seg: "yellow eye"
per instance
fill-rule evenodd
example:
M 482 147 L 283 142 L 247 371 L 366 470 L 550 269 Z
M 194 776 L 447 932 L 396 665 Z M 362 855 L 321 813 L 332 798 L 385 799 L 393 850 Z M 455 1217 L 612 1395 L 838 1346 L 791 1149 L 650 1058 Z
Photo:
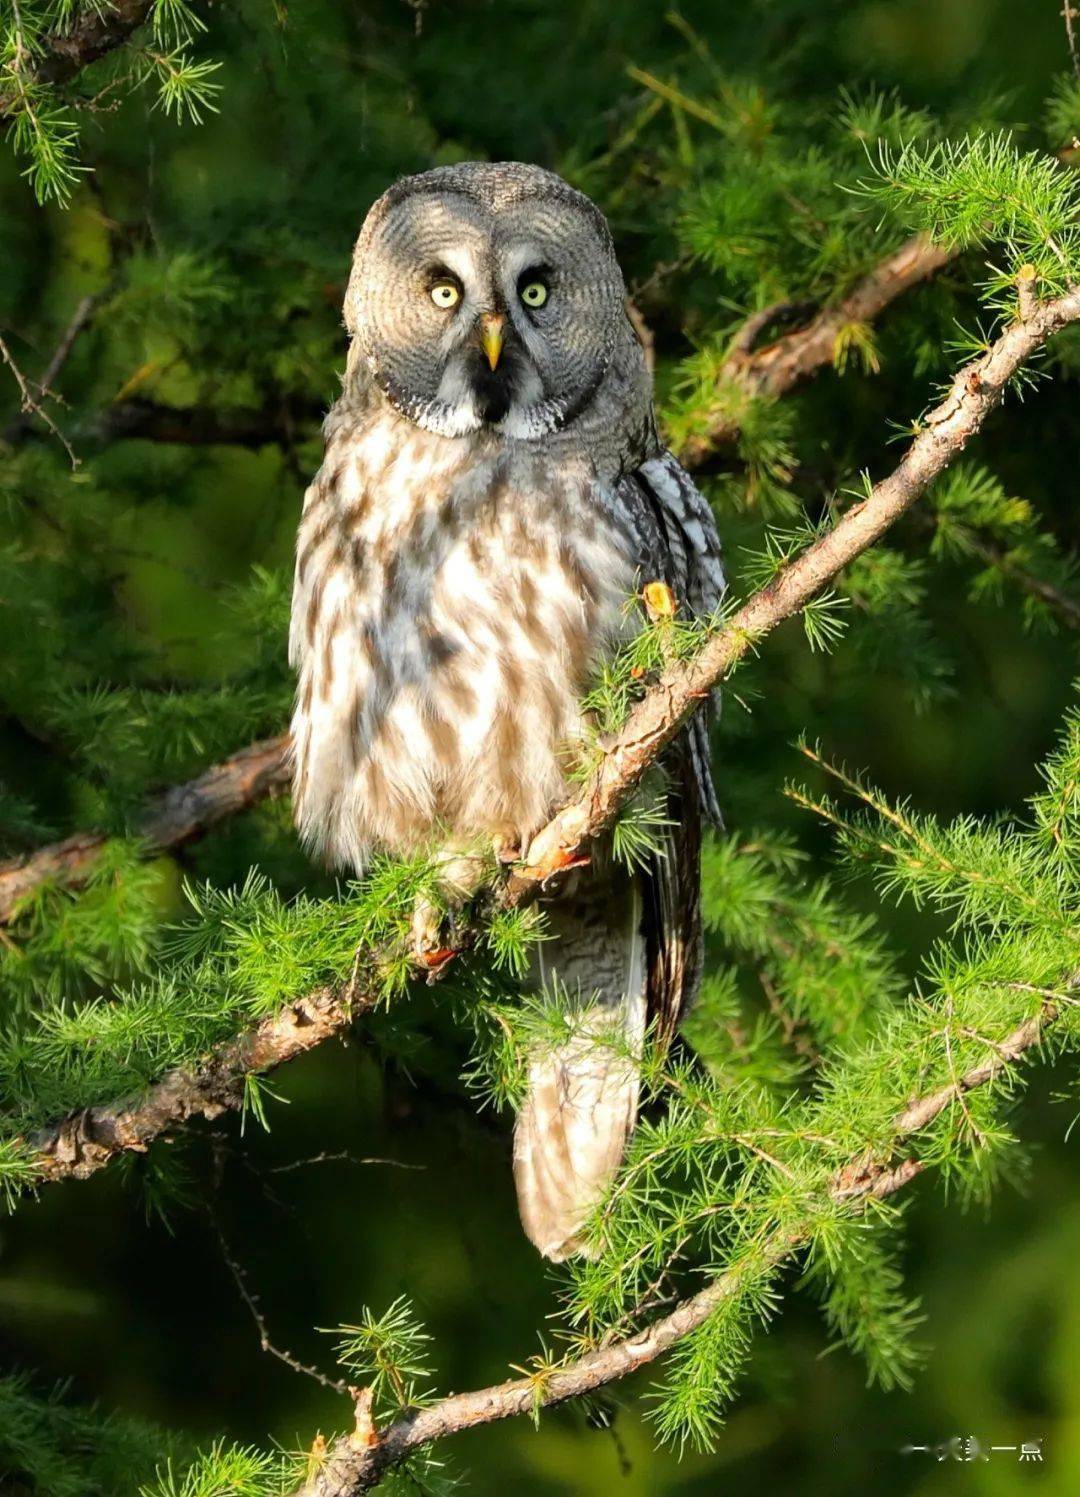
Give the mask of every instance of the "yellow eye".
M 447 280 L 439 280 L 430 288 L 430 296 L 435 305 L 441 309 L 446 310 L 452 309 L 459 303 L 461 296 L 460 290 L 454 282 Z
M 534 308 L 542 307 L 548 299 L 548 288 L 543 281 L 536 280 L 525 284 L 520 291 L 521 300 L 527 307 Z

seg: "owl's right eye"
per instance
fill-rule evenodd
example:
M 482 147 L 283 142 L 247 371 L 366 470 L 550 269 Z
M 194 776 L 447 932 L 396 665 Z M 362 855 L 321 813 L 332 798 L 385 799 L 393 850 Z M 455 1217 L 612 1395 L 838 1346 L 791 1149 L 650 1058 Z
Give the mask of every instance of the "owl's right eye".
M 443 310 L 451 310 L 458 304 L 461 298 L 460 288 L 453 281 L 446 279 L 441 279 L 432 285 L 429 292 L 431 299 L 436 306 Z

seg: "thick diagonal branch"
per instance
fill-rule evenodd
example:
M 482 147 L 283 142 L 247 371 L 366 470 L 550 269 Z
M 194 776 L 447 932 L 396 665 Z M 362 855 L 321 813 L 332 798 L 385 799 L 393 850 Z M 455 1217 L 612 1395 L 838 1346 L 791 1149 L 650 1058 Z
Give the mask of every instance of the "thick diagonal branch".
M 352 1436 L 343 1436 L 331 1446 L 326 1459 L 296 1497 L 355 1497 L 376 1485 L 383 1475 L 417 1448 L 477 1426 L 527 1414 L 585 1395 L 627 1376 L 651 1362 L 706 1321 L 722 1301 L 740 1292 L 743 1271 L 736 1267 L 718 1275 L 709 1285 L 637 1334 L 602 1347 L 538 1379 L 525 1377 L 441 1399 L 422 1408 L 409 1410 L 373 1438 L 375 1443 L 360 1443 Z M 894 1120 L 891 1149 L 856 1159 L 835 1176 L 829 1193 L 833 1199 L 858 1205 L 859 1199 L 889 1197 L 925 1168 L 919 1157 L 898 1157 L 907 1139 L 933 1122 L 958 1097 L 989 1083 L 1040 1045 L 1060 1014 L 1059 1003 L 1052 999 L 989 1052 L 986 1059 L 952 1084 L 912 1101 Z M 766 1244 L 754 1267 L 778 1266 L 804 1246 L 811 1232 L 810 1212 L 805 1229 L 778 1231 Z
M 204 834 L 222 820 L 285 788 L 288 782 L 288 738 L 283 736 L 251 744 L 187 783 L 172 787 L 156 798 L 135 828 L 135 835 L 156 851 L 177 847 Z M 47 880 L 74 887 L 86 881 L 107 838 L 104 833 L 84 832 L 43 847 L 30 854 L 0 863 L 0 925 L 17 913 L 20 901 Z
M 943 400 L 925 417 L 897 468 L 872 488 L 867 498 L 847 511 L 837 524 L 780 571 L 773 581 L 753 596 L 705 644 L 693 660 L 671 667 L 631 712 L 621 732 L 579 797 L 561 812 L 543 834 L 548 845 L 572 854 L 609 826 L 617 810 L 662 749 L 674 738 L 694 709 L 767 634 L 825 590 L 844 569 L 877 540 L 914 504 L 930 484 L 964 449 L 1002 399 L 1009 382 L 1024 363 L 1057 330 L 1080 319 L 1080 287 L 1060 298 L 1041 305 L 1026 322 L 1013 322 L 983 354 L 959 370 Z
M 539 836 L 553 865 L 587 853 L 591 841 L 606 830 L 649 766 L 716 685 L 768 633 L 803 608 L 910 507 L 939 473 L 962 451 L 1000 401 L 1008 383 L 1027 358 L 1061 327 L 1080 320 L 1080 287 L 1057 300 L 1040 305 L 1025 322 L 1010 325 L 983 355 L 961 369 L 941 403 L 927 415 L 897 468 L 823 536 L 782 569 L 773 581 L 753 596 L 710 638 L 692 660 L 672 666 L 644 695 L 578 797 L 559 812 Z M 140 1098 L 95 1107 L 40 1131 L 31 1142 L 41 1157 L 43 1174 L 50 1178 L 91 1174 L 122 1149 L 145 1149 L 154 1138 L 193 1115 L 237 1105 L 247 1071 L 271 1069 L 345 1028 L 350 1021 L 350 1002 L 363 987 L 362 959 L 375 953 L 359 953 L 356 977 L 340 991 L 299 998 L 274 1021 L 264 1021 L 250 1038 L 231 1042 L 197 1070 L 172 1072 Z M 537 893 L 541 874 L 525 869 L 512 875 L 499 895 L 507 903 L 523 902 Z M 307 1005 L 318 1001 L 318 1024 L 307 1015 Z
M 782 395 L 797 382 L 833 360 L 837 333 L 850 322 L 870 320 L 911 285 L 932 275 L 949 257 L 919 235 L 869 273 L 842 302 L 819 313 L 805 326 L 760 349 L 753 349 L 753 334 L 761 317 L 749 319 L 746 338 L 738 339 L 721 375 L 757 394 Z M 283 406 L 244 413 L 223 423 L 215 413 L 200 409 L 174 410 L 135 400 L 110 409 L 103 427 L 109 437 L 139 437 L 177 443 L 225 443 L 249 446 L 292 441 L 300 424 L 322 418 L 323 408 L 314 406 L 306 411 Z M 14 902 L 46 878 L 76 885 L 83 881 L 104 838 L 94 833 L 78 833 L 27 857 L 0 864 L 0 924 L 11 917 Z M 733 439 L 737 429 L 732 417 L 688 443 L 680 456 L 691 466 L 699 465 L 718 447 Z M 279 783 L 272 778 L 252 781 L 249 796 L 238 800 L 231 809 L 243 809 Z M 227 773 L 230 760 L 202 776 L 209 782 Z M 195 831 L 174 840 L 150 837 L 155 846 L 167 847 L 199 832 Z M 220 821 L 211 797 L 205 829 Z M 190 787 L 178 787 L 181 795 Z
M 314 1048 L 346 1027 L 351 1015 L 365 1007 L 363 999 L 353 1004 L 347 989 L 322 988 L 301 997 L 247 1033 L 218 1047 L 197 1070 L 174 1069 L 140 1095 L 80 1110 L 30 1136 L 26 1141 L 34 1153 L 41 1181 L 90 1177 L 122 1152 L 145 1152 L 152 1140 L 197 1116 L 211 1118 L 242 1107 L 246 1075 L 270 1070 Z

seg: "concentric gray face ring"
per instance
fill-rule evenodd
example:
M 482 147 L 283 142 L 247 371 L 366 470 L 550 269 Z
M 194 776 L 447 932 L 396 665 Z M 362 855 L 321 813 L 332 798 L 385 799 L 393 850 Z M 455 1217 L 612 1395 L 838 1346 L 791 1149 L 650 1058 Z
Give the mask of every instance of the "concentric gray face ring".
M 606 222 L 591 201 L 550 172 L 516 163 L 447 166 L 396 183 L 372 206 L 358 240 L 346 302 L 346 318 L 371 378 L 396 410 L 416 425 L 440 435 L 458 437 L 486 425 L 469 385 L 466 349 L 474 345 L 470 330 L 479 312 L 497 307 L 506 313 L 526 374 L 505 415 L 489 423 L 492 430 L 509 437 L 534 439 L 568 426 L 589 405 L 609 368 L 622 319 L 625 290 Z M 542 311 L 528 312 L 506 280 L 513 265 L 525 266 L 528 246 L 562 288 Z M 443 264 L 462 282 L 466 300 L 452 323 L 424 294 L 423 277 Z

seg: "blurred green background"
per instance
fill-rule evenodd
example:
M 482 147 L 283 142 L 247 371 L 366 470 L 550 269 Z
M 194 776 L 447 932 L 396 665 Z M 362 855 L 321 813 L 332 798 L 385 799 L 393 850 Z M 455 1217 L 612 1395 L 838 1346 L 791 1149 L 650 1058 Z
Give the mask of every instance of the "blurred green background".
M 8 153 L 0 154 L 0 324 L 30 368 L 41 368 L 81 293 L 99 288 L 121 246 L 127 256 L 120 310 L 76 347 L 62 383 L 74 414 L 61 425 L 95 449 L 64 501 L 75 525 L 80 501 L 106 509 L 118 619 L 170 683 L 216 682 L 246 664 L 228 598 L 255 565 L 287 572 L 303 487 L 319 456 L 313 411 L 332 400 L 344 354 L 337 313 L 353 240 L 368 204 L 398 173 L 461 157 L 518 157 L 582 174 L 641 104 L 626 66 L 681 77 L 688 46 L 661 4 L 593 0 L 309 3 L 278 13 L 253 3 L 214 8 L 205 50 L 224 61 L 220 113 L 177 129 L 144 94 L 89 119 L 84 150 L 93 171 L 69 211 L 35 207 Z M 0 1228 L 0 1355 L 4 1364 L 71 1381 L 73 1397 L 149 1417 L 195 1437 L 303 1443 L 343 1422 L 340 1400 L 263 1354 L 201 1203 L 208 1196 L 280 1343 L 305 1358 L 329 1357 L 317 1331 L 408 1291 L 432 1333 L 441 1390 L 493 1382 L 532 1353 L 555 1289 L 516 1225 L 506 1119 L 477 1115 L 456 1081 L 464 1050 L 434 991 L 370 1040 L 316 1054 L 275 1078 L 271 1134 L 226 1118 L 209 1138 L 169 1145 L 190 1170 L 192 1205 L 160 1222 L 119 1174 L 51 1188 Z M 927 1362 L 911 1394 L 867 1391 L 862 1369 L 844 1349 L 831 1353 L 815 1307 L 794 1288 L 772 1333 L 758 1338 L 751 1373 L 714 1456 L 656 1454 L 638 1414 L 650 1377 L 612 1389 L 610 1430 L 567 1410 L 465 1436 L 444 1451 L 478 1494 L 702 1494 L 733 1490 L 805 1493 L 1080 1492 L 1080 1214 L 1065 1107 L 1046 1073 L 1023 1106 L 1030 1175 L 998 1193 L 991 1214 L 965 1214 L 929 1179 L 911 1192 L 906 1272 L 924 1307 Z M 851 656 L 812 657 L 794 630 L 774 640 L 751 715 L 732 706 L 717 740 L 719 776 L 729 826 L 791 823 L 821 869 L 829 844 L 778 793 L 798 765 L 789 744 L 800 729 L 919 805 L 948 814 L 1019 811 L 1070 697 L 1076 650 L 1070 636 L 1024 632 L 1016 607 L 968 603 L 962 578 L 935 571 L 929 614 L 955 662 L 954 694 L 918 716 L 892 673 Z M 710 1 L 682 11 L 725 69 L 810 110 L 845 86 L 897 87 L 908 104 L 948 111 L 992 100 L 1013 119 L 1032 119 L 1067 57 L 1059 0 Z M 825 375 L 795 398 L 797 448 L 807 474 L 882 469 L 891 456 L 889 421 L 911 419 L 931 385 L 883 330 L 881 376 Z M 1077 545 L 1077 388 L 1062 380 L 1001 415 L 978 455 L 1039 510 L 1066 549 Z M 115 400 L 236 411 L 264 405 L 296 424 L 295 441 L 192 446 L 94 436 Z M 289 889 L 326 882 L 296 854 L 282 809 L 266 809 L 162 868 L 163 908 L 176 908 L 179 871 L 227 882 L 257 860 Z M 10 700 L 0 742 L 0 775 L 66 828 L 101 813 L 92 783 L 64 773 Z M 662 257 L 669 223 L 640 221 L 641 198 L 606 198 L 602 174 L 591 186 L 611 214 L 628 280 L 641 284 Z M 960 1436 L 1003 1445 L 1042 1439 L 1042 1464 L 1004 1454 L 966 1463 L 901 1450 Z M 937 930 L 927 918 L 889 908 L 881 916 L 911 972 Z M 658 298 L 654 319 L 662 362 L 688 352 L 682 310 Z M 297 1160 L 339 1151 L 392 1163 L 331 1160 L 273 1174 Z M 702 273 L 692 292 L 706 312 L 725 290 Z M 42 489 L 68 482 L 60 459 L 42 456 Z M 191 768 L 241 739 L 191 746 Z M 871 891 L 855 883 L 851 899 L 872 907 Z

